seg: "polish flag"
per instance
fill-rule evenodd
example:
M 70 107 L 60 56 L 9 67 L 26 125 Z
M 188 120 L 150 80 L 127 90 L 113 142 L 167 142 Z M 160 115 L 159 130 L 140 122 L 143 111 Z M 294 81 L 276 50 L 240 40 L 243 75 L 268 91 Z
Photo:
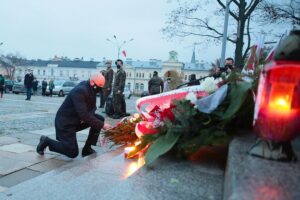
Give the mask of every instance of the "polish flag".
M 123 49 L 122 53 L 125 58 L 126 56 L 126 51 L 124 50 Z

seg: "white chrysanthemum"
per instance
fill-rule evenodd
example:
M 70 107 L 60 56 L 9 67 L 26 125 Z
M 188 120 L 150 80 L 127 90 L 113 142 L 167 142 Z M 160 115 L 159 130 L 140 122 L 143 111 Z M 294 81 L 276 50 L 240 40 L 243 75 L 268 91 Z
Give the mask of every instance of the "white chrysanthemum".
M 185 98 L 187 100 L 191 100 L 189 101 L 193 104 L 195 104 L 195 103 L 197 100 L 197 96 L 192 92 L 191 92 L 187 94 Z
M 217 91 L 217 86 L 213 77 L 209 77 L 205 79 L 201 84 L 203 88 L 203 90 L 209 93 L 211 93 L 215 91 L 216 89 Z

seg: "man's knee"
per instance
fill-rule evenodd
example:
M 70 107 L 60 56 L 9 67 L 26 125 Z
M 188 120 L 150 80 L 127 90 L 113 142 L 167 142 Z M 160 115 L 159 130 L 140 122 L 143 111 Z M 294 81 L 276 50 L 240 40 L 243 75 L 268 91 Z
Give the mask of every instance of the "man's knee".
M 95 113 L 96 118 L 97 118 L 102 121 L 104 122 L 105 120 L 103 116 L 96 114 Z
M 73 149 L 68 149 L 65 153 L 65 155 L 71 158 L 74 158 L 78 156 L 79 155 L 79 151 L 78 148 L 71 148 Z

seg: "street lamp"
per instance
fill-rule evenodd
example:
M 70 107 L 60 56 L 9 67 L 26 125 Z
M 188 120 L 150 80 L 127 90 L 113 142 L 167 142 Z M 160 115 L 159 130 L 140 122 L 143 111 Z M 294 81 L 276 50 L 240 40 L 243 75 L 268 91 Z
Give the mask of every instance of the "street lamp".
M 117 46 L 117 54 L 118 52 L 117 56 L 119 60 L 121 48 L 126 44 L 134 40 L 132 37 L 130 40 L 124 41 L 121 43 L 119 42 L 116 36 L 116 35 L 113 36 L 114 40 L 115 41 L 113 41 L 108 38 L 105 40 L 112 43 Z
M 225 59 L 226 48 L 227 36 L 228 24 L 229 10 L 229 6 L 232 1 L 233 0 L 226 0 L 226 2 L 225 16 L 224 25 L 223 36 L 222 45 L 221 60 L 220 67 L 222 68 L 224 67 Z

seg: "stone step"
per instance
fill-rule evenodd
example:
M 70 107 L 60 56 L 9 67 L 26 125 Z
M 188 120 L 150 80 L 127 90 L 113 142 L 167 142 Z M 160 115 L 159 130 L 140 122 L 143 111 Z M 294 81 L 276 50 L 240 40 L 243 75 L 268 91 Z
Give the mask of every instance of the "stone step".
M 165 156 L 157 160 L 149 167 L 144 166 L 143 159 L 133 160 L 124 159 L 123 151 L 119 149 L 113 152 L 101 155 L 92 159 L 88 159 L 78 164 L 71 163 L 60 168 L 49 172 L 40 176 L 12 187 L 0 195 L 0 199 L 13 199 L 17 200 L 30 199 L 61 199 L 65 200 L 100 199 L 128 199 L 132 200 L 139 199 L 177 199 L 218 200 L 222 199 L 222 195 L 224 178 L 224 168 L 217 163 L 204 161 L 204 162 L 179 161 L 171 157 Z
M 264 200 L 300 200 L 300 195 L 299 187 L 300 183 L 300 162 L 283 162 L 273 161 L 251 156 L 247 152 L 250 147 L 255 143 L 255 134 L 247 134 L 236 138 L 232 141 L 229 148 L 226 172 L 225 174 L 224 191 L 223 200 L 253 200 L 257 199 Z M 298 150 L 298 146 L 295 147 L 298 160 L 300 157 L 300 153 Z

